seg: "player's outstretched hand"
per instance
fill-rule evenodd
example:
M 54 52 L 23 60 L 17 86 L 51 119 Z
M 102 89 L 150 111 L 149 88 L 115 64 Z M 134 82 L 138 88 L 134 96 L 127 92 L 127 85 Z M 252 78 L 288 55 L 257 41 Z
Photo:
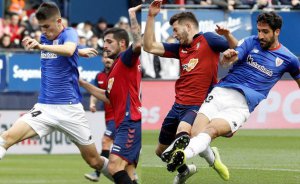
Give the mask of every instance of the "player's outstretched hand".
M 83 87 L 84 87 L 84 86 L 87 82 L 84 80 L 80 78 L 78 81 L 80 86 Z
M 221 64 L 226 67 L 227 66 L 231 65 L 233 63 L 238 60 L 238 51 L 237 51 L 233 49 L 227 49 L 227 50 L 223 52 L 223 57 L 221 61 Z
M 161 8 L 162 0 L 155 0 L 150 4 L 149 9 L 148 16 L 150 16 L 154 17 L 159 13 Z
M 222 27 L 224 26 L 216 25 L 217 28 L 215 30 L 217 34 L 222 35 L 226 35 L 230 34 L 230 30 L 226 28 Z
M 22 44 L 26 50 L 37 49 L 41 50 L 41 44 L 34 39 L 27 37 L 28 38 L 24 38 L 22 41 Z
M 90 108 L 89 106 L 91 112 L 93 113 L 97 111 L 96 109 L 96 105 L 94 104 L 90 104 Z
M 136 6 L 128 9 L 129 14 L 130 13 L 134 13 L 140 11 L 142 7 L 142 5 L 138 5 Z
M 94 57 L 98 55 L 98 51 L 96 49 L 92 48 L 82 48 L 84 49 L 80 49 L 78 50 L 79 56 L 84 57 L 88 57 L 86 58 L 90 57 Z

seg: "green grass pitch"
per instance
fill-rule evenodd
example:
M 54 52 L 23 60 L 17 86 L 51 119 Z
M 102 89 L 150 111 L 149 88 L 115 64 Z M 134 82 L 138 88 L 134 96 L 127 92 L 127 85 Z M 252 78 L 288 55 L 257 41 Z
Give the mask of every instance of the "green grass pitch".
M 240 130 L 231 138 L 219 138 L 211 144 L 218 147 L 223 161 L 229 168 L 231 176 L 230 181 L 226 182 L 220 179 L 214 170 L 208 167 L 206 162 L 198 157 L 187 162 L 197 164 L 198 172 L 188 180 L 187 184 L 291 184 L 300 184 L 300 130 Z M 82 159 L 80 155 L 12 155 L 8 154 L 4 159 L 0 161 L 0 184 L 86 184 L 93 183 L 84 179 L 83 174 L 92 171 L 85 163 Z M 170 173 L 166 170 L 165 165 L 153 154 L 157 143 L 158 131 L 143 131 L 143 146 L 138 171 L 141 184 L 172 184 L 175 173 Z M 102 176 L 99 183 L 104 184 L 112 183 Z

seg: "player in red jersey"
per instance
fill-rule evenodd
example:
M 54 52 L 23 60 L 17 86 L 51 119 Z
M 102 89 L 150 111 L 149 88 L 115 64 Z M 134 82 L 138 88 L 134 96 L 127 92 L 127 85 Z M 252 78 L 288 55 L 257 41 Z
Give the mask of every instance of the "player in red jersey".
M 231 47 L 232 48 L 237 45 L 237 41 L 228 30 L 217 26 L 216 32 L 221 35 L 225 35 L 226 39 L 211 32 L 203 33 L 199 32 L 198 21 L 192 12 L 183 12 L 173 15 L 169 22 L 173 29 L 173 36 L 180 42 L 174 44 L 155 42 L 154 29 L 155 16 L 160 12 L 161 0 L 154 0 L 149 7 L 149 11 L 144 34 L 144 51 L 163 57 L 176 58 L 180 60 L 180 77 L 176 82 L 175 86 L 176 98 L 175 102 L 172 108 L 169 112 L 163 123 L 159 137 L 159 143 L 156 149 L 156 154 L 166 162 L 170 161 L 172 150 L 167 149 L 173 141 L 183 135 L 190 135 L 192 126 L 198 110 L 205 99 L 210 89 L 217 81 L 217 72 L 220 53 Z M 190 176 L 196 172 L 196 165 L 184 165 L 177 169 L 179 173 L 176 177 L 174 183 L 183 183 Z M 207 158 L 206 153 L 202 157 Z
M 108 158 L 109 157 L 110 149 L 114 139 L 115 132 L 115 128 L 114 115 L 113 110 L 110 104 L 108 104 L 104 103 L 106 129 L 103 136 L 102 141 L 102 147 L 101 156 Z M 103 51 L 103 55 L 102 60 L 105 66 L 104 70 L 96 75 L 95 82 L 94 80 L 94 85 L 100 88 L 105 90 L 107 87 L 107 80 L 108 74 L 112 65 L 114 61 L 113 59 L 108 58 L 107 53 Z M 99 181 L 99 178 L 101 173 L 97 170 L 94 171 L 94 172 L 83 175 L 88 179 L 95 182 Z M 92 112 L 96 112 L 97 110 L 96 108 L 97 98 L 92 95 L 91 94 L 90 101 L 90 111 Z
M 114 179 L 115 183 L 119 184 L 128 183 L 135 183 L 133 171 L 137 164 L 141 147 L 141 114 L 140 109 L 141 105 L 140 96 L 141 69 L 139 57 L 141 50 L 141 40 L 140 29 L 136 17 L 136 11 L 141 10 L 141 5 L 129 9 L 129 13 L 133 38 L 133 42 L 131 46 L 127 48 L 129 44 L 129 36 L 125 30 L 118 28 L 113 28 L 106 31 L 104 35 L 104 49 L 110 58 L 114 58 L 115 61 L 108 76 L 108 85 L 107 90 L 100 89 L 84 81 L 80 80 L 80 85 L 89 91 L 94 96 L 103 101 L 112 105 L 114 112 L 115 121 L 117 129 L 113 146 L 109 159 L 109 163 L 108 167 L 110 172 Z

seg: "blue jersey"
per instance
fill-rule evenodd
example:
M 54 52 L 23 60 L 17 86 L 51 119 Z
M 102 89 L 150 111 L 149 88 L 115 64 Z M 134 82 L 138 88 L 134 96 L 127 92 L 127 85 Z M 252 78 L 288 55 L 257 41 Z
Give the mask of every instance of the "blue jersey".
M 259 40 L 257 36 L 250 36 L 244 40 L 242 44 L 235 49 L 239 52 L 238 56 L 238 60 L 233 66 L 226 77 L 221 80 L 216 86 L 224 87 L 229 88 L 233 88 L 239 91 L 244 94 L 247 101 L 249 107 L 249 111 L 252 112 L 259 103 L 261 101 L 266 98 L 270 90 L 282 76 L 285 72 L 289 72 L 291 76 L 295 79 L 299 79 L 300 75 L 299 68 L 300 66 L 298 58 L 293 54 L 285 47 L 281 45 L 277 48 L 273 50 L 263 50 L 260 46 Z
M 41 50 L 41 91 L 38 100 L 39 103 L 48 104 L 75 104 L 80 102 L 81 98 L 78 82 L 79 74 L 77 67 L 78 55 L 78 49 L 76 48 L 75 52 L 71 57 L 61 56 L 54 53 L 49 52 Z M 78 36 L 76 32 L 73 28 L 65 28 L 58 36 L 55 40 L 48 40 L 43 34 L 41 37 L 41 44 L 48 45 L 62 45 L 67 42 L 74 42 L 77 46 L 78 40 Z

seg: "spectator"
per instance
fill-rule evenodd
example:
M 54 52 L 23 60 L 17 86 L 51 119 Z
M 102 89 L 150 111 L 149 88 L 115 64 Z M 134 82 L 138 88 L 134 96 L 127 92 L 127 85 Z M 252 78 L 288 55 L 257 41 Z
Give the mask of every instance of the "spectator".
M 77 25 L 77 32 L 79 37 L 84 37 L 88 40 L 93 36 L 92 27 L 92 23 L 90 21 L 86 21 L 83 23 L 81 23 Z
M 10 36 L 10 26 L 9 26 L 11 21 L 10 20 L 10 16 L 6 15 L 5 15 L 4 19 L 0 18 L 0 38 L 5 34 L 9 34 Z
M 87 46 L 87 38 L 82 36 L 79 36 L 79 40 L 78 47 L 80 49 L 88 47 Z
M 93 48 L 97 50 L 98 52 L 98 53 L 102 54 L 103 48 L 103 43 L 100 47 L 99 41 L 100 41 L 98 37 L 95 35 L 93 35 L 89 41 L 88 47 L 89 46 L 91 48 Z
M 291 0 L 291 4 L 294 9 L 300 9 L 300 1 L 298 0 Z
M 16 43 L 14 44 L 19 45 L 21 37 L 21 35 L 25 29 L 25 27 L 24 26 L 20 26 L 19 23 L 19 16 L 16 14 L 12 14 L 11 19 L 10 29 L 11 35 L 11 42 Z
M 130 29 L 129 22 L 128 18 L 124 16 L 121 16 L 118 22 L 115 26 L 116 27 L 118 27 L 127 31 L 127 34 L 128 32 L 130 42 L 132 42 L 133 39 L 131 33 Z
M 100 17 L 97 23 L 95 28 L 93 29 L 93 33 L 99 38 L 103 38 L 103 33 L 107 30 L 108 26 L 108 24 L 106 20 L 107 19 L 105 19 L 101 17 Z
M 23 13 L 25 5 L 25 0 L 10 0 L 10 4 L 8 10 L 11 14 L 12 13 L 16 14 L 20 16 L 24 14 Z
M 216 5 L 221 8 L 226 10 L 233 11 L 235 6 L 237 6 L 241 4 L 240 0 L 212 0 L 212 4 Z
M 13 48 L 13 43 L 11 41 L 11 37 L 9 35 L 5 34 L 4 34 L 0 40 L 0 48 L 7 48 L 5 49 L 9 48 Z

